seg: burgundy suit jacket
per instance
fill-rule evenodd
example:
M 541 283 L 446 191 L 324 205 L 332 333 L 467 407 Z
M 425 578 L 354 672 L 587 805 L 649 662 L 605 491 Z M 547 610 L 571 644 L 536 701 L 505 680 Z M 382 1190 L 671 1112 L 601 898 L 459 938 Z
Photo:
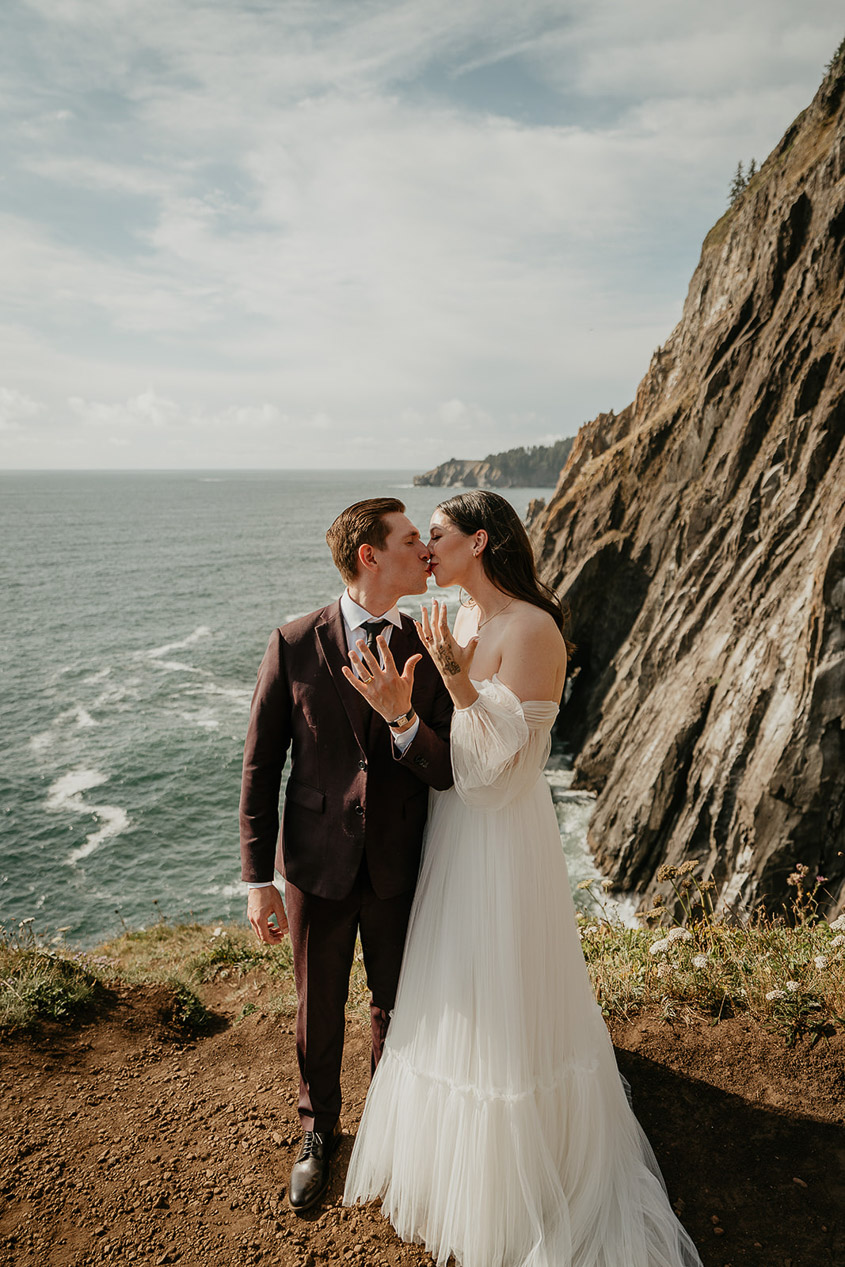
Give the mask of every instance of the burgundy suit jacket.
M 430 787 L 445 789 L 453 783 L 448 743 L 453 704 L 411 621 L 405 614 L 390 635 L 390 649 L 400 673 L 410 655 L 423 651 L 423 660 L 416 666 L 412 700 L 421 722 L 416 736 L 401 758 L 394 748 L 387 723 L 371 709 L 340 671 L 349 662 L 339 601 L 274 631 L 259 669 L 245 745 L 240 808 L 240 832 L 243 880 L 258 882 L 272 880 L 274 865 L 299 889 L 320 897 L 341 901 L 352 890 L 364 855 L 376 896 L 387 899 L 414 888 L 418 872 Z M 280 835 L 279 801 L 282 772 L 289 749 L 291 762 Z

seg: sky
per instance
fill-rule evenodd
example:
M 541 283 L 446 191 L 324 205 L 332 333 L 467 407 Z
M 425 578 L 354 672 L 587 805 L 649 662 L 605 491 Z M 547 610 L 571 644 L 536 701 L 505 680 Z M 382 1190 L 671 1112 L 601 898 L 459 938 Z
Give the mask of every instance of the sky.
M 723 212 L 737 161 L 763 160 L 798 113 L 808 105 L 845 30 L 842 0 L 709 0 L 707 5 L 665 0 L 170 0 L 3 0 L 0 46 L 0 464 L 1 468 L 322 468 L 424 470 L 454 456 L 470 458 L 570 435 L 599 412 L 623 408 L 679 317 L 703 238 Z

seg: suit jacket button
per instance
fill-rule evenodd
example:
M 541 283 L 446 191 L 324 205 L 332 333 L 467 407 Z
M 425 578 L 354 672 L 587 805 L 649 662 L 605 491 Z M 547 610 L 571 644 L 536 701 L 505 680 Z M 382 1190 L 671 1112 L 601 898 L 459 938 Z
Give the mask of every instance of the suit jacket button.
M 414 763 L 422 768 L 426 768 L 428 764 L 428 760 L 421 755 L 414 756 Z
M 355 812 L 360 816 L 364 815 L 364 810 L 361 804 L 355 804 Z
M 359 761 L 358 766 L 359 770 L 365 771 L 367 768 L 367 762 L 363 759 Z

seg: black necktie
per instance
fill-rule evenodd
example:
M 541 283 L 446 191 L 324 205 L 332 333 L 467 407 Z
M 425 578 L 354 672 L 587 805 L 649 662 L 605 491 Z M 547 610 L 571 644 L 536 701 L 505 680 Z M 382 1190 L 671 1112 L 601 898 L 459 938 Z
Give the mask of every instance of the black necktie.
M 379 634 L 388 626 L 393 623 L 386 619 L 366 621 L 362 627 L 367 631 L 366 638 L 366 644 L 368 648 L 378 661 L 379 655 L 376 640 Z
M 392 622 L 385 619 L 365 621 L 362 627 L 366 632 L 366 645 L 379 663 L 380 658 L 376 640 L 377 636 Z M 376 716 L 375 712 L 368 708 L 366 718 L 366 732 L 369 740 L 372 733 L 372 729 Z

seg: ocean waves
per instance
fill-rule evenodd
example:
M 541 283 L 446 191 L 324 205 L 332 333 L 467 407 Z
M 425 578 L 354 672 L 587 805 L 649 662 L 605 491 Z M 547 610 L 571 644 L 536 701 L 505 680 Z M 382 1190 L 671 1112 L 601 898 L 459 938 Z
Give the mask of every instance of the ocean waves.
M 96 900 L 100 906 L 114 892 L 114 910 L 150 911 L 149 891 L 161 886 L 163 870 L 190 890 L 192 865 L 200 865 L 196 844 L 209 830 L 218 841 L 222 833 L 214 821 L 229 816 L 234 827 L 240 757 L 252 686 L 232 679 L 210 624 L 201 624 L 141 649 L 117 650 L 113 642 L 106 657 L 98 663 L 88 644 L 80 645 L 78 658 L 48 675 L 40 698 L 41 725 L 26 741 L 32 773 L 42 785 L 41 806 L 45 816 L 39 836 L 40 851 L 31 857 L 35 883 L 26 885 L 28 908 L 46 911 L 56 902 L 56 889 L 48 870 L 58 862 L 68 867 L 82 904 Z M 234 840 L 221 876 L 214 867 L 199 890 L 209 902 L 213 891 L 225 905 L 240 889 Z M 169 849 L 178 851 L 178 861 L 168 862 Z M 224 781 L 214 789 L 216 767 Z M 150 860 L 146 869 L 139 861 L 145 854 Z
M 82 945 L 159 918 L 223 921 L 244 914 L 237 842 L 237 810 L 244 736 L 256 672 L 270 632 L 290 612 L 310 612 L 335 599 L 341 587 L 324 542 L 325 530 L 341 508 L 365 496 L 396 495 L 397 479 L 388 473 L 230 473 L 219 482 L 199 482 L 196 473 L 1 475 L 0 526 L 10 563 L 10 583 L 20 582 L 0 653 L 5 695 L 0 796 L 4 841 L 0 891 L 0 923 L 36 916 L 41 931 L 69 926 L 68 938 Z M 402 495 L 412 519 L 423 528 L 437 499 L 436 490 L 408 488 Z M 402 609 L 417 617 L 423 596 L 402 602 Z M 452 615 L 459 596 L 447 596 Z

